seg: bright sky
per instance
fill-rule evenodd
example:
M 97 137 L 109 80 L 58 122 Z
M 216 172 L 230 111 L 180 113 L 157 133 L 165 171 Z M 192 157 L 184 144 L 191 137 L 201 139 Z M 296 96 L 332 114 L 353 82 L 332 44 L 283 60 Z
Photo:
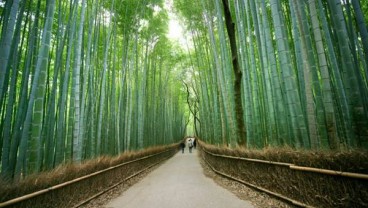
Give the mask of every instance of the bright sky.
M 178 17 L 172 12 L 173 0 L 165 0 L 165 8 L 168 12 L 169 18 L 169 32 L 167 35 L 168 38 L 179 43 L 183 48 L 186 48 L 186 39 L 184 33 L 183 27 L 182 27 L 180 22 L 178 21 Z

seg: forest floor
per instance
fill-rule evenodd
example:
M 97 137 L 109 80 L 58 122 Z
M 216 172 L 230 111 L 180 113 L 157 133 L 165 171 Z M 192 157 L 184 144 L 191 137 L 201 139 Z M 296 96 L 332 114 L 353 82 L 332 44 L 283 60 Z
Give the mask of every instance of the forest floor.
M 155 167 L 145 172 L 114 189 L 85 205 L 84 207 L 94 208 L 99 207 L 111 208 L 118 207 L 179 207 L 209 207 L 213 208 L 220 207 L 248 207 L 293 207 L 268 195 L 254 190 L 246 186 L 220 176 L 215 173 L 199 158 L 196 149 L 191 155 L 186 148 L 184 155 L 180 152 L 161 165 Z

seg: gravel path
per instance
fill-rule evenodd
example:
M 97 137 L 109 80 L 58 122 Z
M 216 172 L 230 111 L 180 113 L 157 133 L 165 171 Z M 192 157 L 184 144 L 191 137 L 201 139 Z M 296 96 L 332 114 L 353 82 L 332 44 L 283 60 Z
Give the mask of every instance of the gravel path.
M 209 207 L 213 208 L 220 207 L 271 207 L 275 207 L 286 208 L 293 207 L 266 194 L 254 190 L 244 185 L 220 176 L 213 172 L 198 156 L 196 150 L 190 155 L 187 149 L 184 155 L 180 152 L 161 165 L 156 166 L 124 183 L 82 207 L 89 208 L 94 208 L 135 207 L 144 208 L 143 203 L 147 207 L 183 207 L 187 208 L 196 207 Z M 229 196 L 231 200 L 224 205 L 217 200 Z M 215 188 L 220 196 L 211 195 L 211 193 Z M 128 201 L 118 202 L 121 200 L 126 200 Z
M 208 165 L 201 159 L 201 164 L 204 170 L 204 174 L 208 177 L 214 180 L 216 183 L 225 188 L 237 196 L 241 199 L 249 201 L 256 207 L 263 208 L 295 208 L 295 206 L 289 204 L 282 201 L 263 192 L 257 191 L 245 185 L 240 183 L 221 176 L 212 171 Z
M 251 203 L 240 199 L 230 192 L 217 184 L 212 180 L 204 175 L 196 151 L 192 154 L 188 153 L 178 153 L 155 170 L 150 173 L 146 177 L 123 193 L 122 195 L 109 202 L 105 207 L 112 208 L 116 208 L 120 207 L 129 208 L 149 208 L 153 207 L 168 208 L 174 207 L 179 208 L 197 207 L 206 208 L 226 207 L 229 208 L 254 208 Z

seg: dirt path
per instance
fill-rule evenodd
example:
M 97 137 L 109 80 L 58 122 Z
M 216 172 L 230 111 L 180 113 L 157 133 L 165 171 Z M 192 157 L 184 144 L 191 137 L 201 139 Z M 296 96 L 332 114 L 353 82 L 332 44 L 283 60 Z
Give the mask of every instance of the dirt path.
M 232 193 L 218 185 L 212 180 L 204 175 L 196 151 L 195 149 L 191 155 L 188 151 L 183 154 L 180 152 L 149 174 L 146 177 L 123 193 L 123 194 L 109 202 L 106 206 L 108 208 L 116 208 L 120 207 L 129 208 L 152 208 L 156 207 L 165 208 L 189 208 L 193 207 L 210 208 L 224 207 L 231 208 L 253 208 L 250 202 L 241 200 Z

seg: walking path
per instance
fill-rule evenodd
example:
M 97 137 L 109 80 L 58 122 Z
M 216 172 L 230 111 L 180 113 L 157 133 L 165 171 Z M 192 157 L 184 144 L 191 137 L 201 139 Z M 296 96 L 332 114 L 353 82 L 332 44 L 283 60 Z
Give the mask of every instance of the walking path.
M 109 202 L 106 207 L 111 208 L 158 208 L 156 207 L 165 208 L 224 208 L 253 208 L 250 202 L 244 201 L 238 198 L 232 193 L 218 185 L 211 179 L 207 178 L 203 173 L 196 150 L 191 153 L 186 149 L 184 155 L 180 152 L 150 173 L 146 177 L 123 193 L 122 195 Z

